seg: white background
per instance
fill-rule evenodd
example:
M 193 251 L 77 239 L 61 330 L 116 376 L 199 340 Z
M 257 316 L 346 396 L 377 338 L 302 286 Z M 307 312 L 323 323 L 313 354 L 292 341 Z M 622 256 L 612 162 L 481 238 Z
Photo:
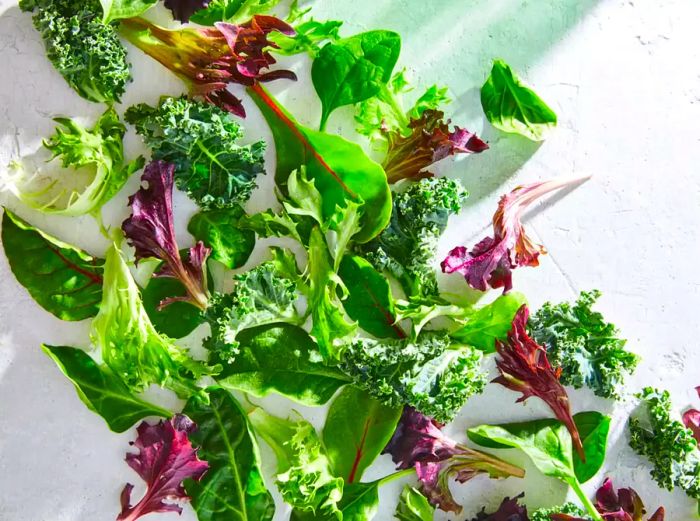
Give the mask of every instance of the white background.
M 528 230 L 550 250 L 539 268 L 517 270 L 514 287 L 527 293 L 533 310 L 546 300 L 572 299 L 580 290 L 598 288 L 604 292 L 599 308 L 622 329 L 630 347 L 644 358 L 627 391 L 630 395 L 646 384 L 671 389 L 677 409 L 700 404 L 692 389 L 700 383 L 697 331 L 700 302 L 700 275 L 697 270 L 698 246 L 700 80 L 699 3 L 695 0 L 458 0 L 335 0 L 318 0 L 316 17 L 346 20 L 344 35 L 375 27 L 397 30 L 404 40 L 401 61 L 419 87 L 435 83 L 448 85 L 454 101 L 448 111 L 456 122 L 480 133 L 492 146 L 486 153 L 441 165 L 442 174 L 459 178 L 472 193 L 462 215 L 454 220 L 441 245 L 441 256 L 456 244 L 472 245 L 485 234 L 499 195 L 517 184 L 557 176 L 593 175 L 591 182 L 539 206 L 527 216 Z M 88 323 L 63 323 L 38 307 L 12 276 L 4 256 L 0 260 L 0 521 L 112 521 L 119 510 L 118 496 L 125 482 L 140 482 L 122 460 L 134 431 L 116 435 L 80 402 L 73 388 L 40 349 L 40 342 L 88 347 Z M 80 116 L 90 123 L 104 108 L 80 99 L 51 67 L 29 17 L 8 0 L 0 0 L 0 164 L 36 150 L 54 126 L 50 118 L 57 115 Z M 519 137 L 496 133 L 485 121 L 477 95 L 495 56 L 507 60 L 559 114 L 559 127 L 541 147 Z M 584 391 L 571 393 L 575 411 L 595 408 L 615 415 L 605 470 L 588 484 L 590 490 L 608 474 L 619 485 L 636 487 L 651 510 L 663 503 L 671 520 L 691 519 L 695 505 L 680 492 L 661 492 L 649 478 L 647 466 L 627 448 L 625 422 L 635 400 L 614 404 Z M 518 453 L 502 454 L 526 465 L 528 477 L 497 482 L 481 478 L 453 489 L 467 519 L 483 506 L 494 508 L 504 496 L 525 491 L 527 504 L 534 507 L 561 503 L 567 492 L 561 483 L 541 476 Z M 550 415 L 548 410 L 534 398 L 524 406 L 513 404 L 517 394 L 490 385 L 485 394 L 472 400 L 448 431 L 463 442 L 465 426 Z M 183 85 L 156 63 L 132 49 L 134 79 L 118 111 L 136 102 L 154 103 L 161 94 L 180 94 Z M 7 196 L 4 202 L 35 224 L 100 256 L 106 245 L 91 219 L 49 218 L 27 210 Z M 278 82 L 270 87 L 301 121 L 315 126 L 320 110 L 310 82 L 307 57 L 284 61 L 299 74 L 299 83 Z M 106 208 L 107 223 L 116 226 L 127 216 L 126 199 L 139 183 L 136 177 Z M 271 137 L 252 102 L 247 100 L 246 141 Z M 192 240 L 183 228 L 194 206 L 179 195 L 176 212 L 181 248 Z M 267 176 L 248 207 L 253 212 L 273 204 L 271 175 Z M 401 482 L 383 489 L 379 519 L 391 519 Z M 328 130 L 348 133 L 350 110 L 336 111 Z M 385 455 L 366 473 L 367 478 L 384 475 L 392 469 Z M 283 399 L 269 399 L 270 409 L 282 415 L 291 405 Z M 130 133 L 127 142 L 130 158 L 141 152 L 139 141 Z M 457 275 L 446 284 L 452 291 L 464 291 L 464 284 Z M 325 412 L 300 409 L 319 426 Z M 268 171 L 274 170 L 274 148 L 271 143 L 267 155 Z M 286 507 L 278 505 L 278 519 L 286 519 Z M 207 332 L 203 329 L 192 336 L 194 345 Z M 182 521 L 196 519 L 186 506 Z M 252 265 L 265 253 L 261 243 Z M 275 463 L 267 456 L 265 467 L 270 472 Z M 162 521 L 179 519 L 171 514 L 159 516 Z

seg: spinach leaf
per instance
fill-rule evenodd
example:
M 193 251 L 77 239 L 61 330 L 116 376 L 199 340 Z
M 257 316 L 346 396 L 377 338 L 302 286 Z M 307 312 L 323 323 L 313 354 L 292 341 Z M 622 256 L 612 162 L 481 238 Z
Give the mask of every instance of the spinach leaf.
M 100 0 L 103 10 L 103 22 L 106 24 L 116 20 L 138 16 L 146 11 L 155 4 L 158 0 Z
M 159 309 L 160 303 L 164 300 L 179 295 L 186 294 L 186 290 L 182 282 L 178 279 L 166 277 L 153 277 L 149 279 L 148 284 L 141 292 L 144 308 L 150 320 L 158 333 L 174 338 L 182 338 L 190 333 L 205 320 L 201 310 L 187 302 L 172 302 L 166 307 Z M 207 273 L 208 279 L 212 277 Z
M 234 269 L 242 267 L 248 259 L 255 244 L 255 233 L 251 230 L 239 228 L 238 221 L 246 214 L 240 206 L 234 206 L 230 208 L 206 211 L 201 211 L 193 216 L 188 224 L 188 230 L 196 240 L 201 240 L 207 247 L 211 248 L 210 258 L 220 262 L 229 269 Z
M 385 84 L 391 79 L 393 69 L 399 57 L 401 43 L 399 34 L 390 31 L 376 30 L 366 32 L 328 44 L 322 48 L 313 63 L 311 73 L 314 86 L 322 102 L 322 112 L 320 129 L 324 131 L 329 116 L 338 107 L 357 103 L 377 95 Z
M 391 215 L 391 195 L 384 171 L 380 165 L 370 159 L 359 146 L 340 137 L 311 130 L 301 125 L 258 84 L 248 90 L 271 127 L 276 146 L 277 162 L 275 178 L 277 185 L 285 192 L 289 174 L 305 165 L 307 174 L 323 197 L 323 216 L 325 221 L 336 214 L 338 206 L 345 207 L 350 199 L 362 204 L 361 230 L 353 239 L 357 242 L 366 242 L 386 227 Z
M 104 260 L 92 256 L 32 226 L 5 208 L 2 223 L 2 243 L 11 269 L 20 284 L 25 287 L 34 300 L 47 311 L 62 320 L 73 321 L 81 320 L 97 315 L 102 294 L 102 268 Z
M 192 443 L 199 446 L 199 457 L 209 463 L 209 469 L 200 481 L 187 480 L 186 489 L 191 498 L 192 504 L 200 521 L 253 521 L 272 520 L 274 513 L 274 503 L 270 492 L 266 489 L 261 470 L 259 449 L 245 413 L 230 393 L 220 388 L 208 388 L 209 399 L 208 404 L 198 396 L 192 397 L 182 411 L 197 424 L 197 430 L 189 436 Z
M 419 491 L 410 485 L 406 485 L 403 490 L 395 514 L 396 519 L 403 521 L 433 521 L 435 509 L 428 501 L 428 499 Z
M 578 480 L 582 483 L 589 481 L 598 471 L 602 466 L 606 453 L 607 440 L 610 427 L 611 418 L 596 411 L 581 412 L 573 417 L 583 442 L 584 452 L 586 456 L 585 462 L 580 459 L 577 454 L 574 454 L 574 470 Z
M 323 431 L 323 440 L 334 475 L 342 477 L 347 485 L 352 484 L 360 480 L 364 471 L 381 453 L 391 438 L 395 430 L 403 408 L 384 405 L 364 391 L 353 386 L 347 386 L 335 397 L 330 406 Z
M 243 330 L 235 337 L 239 344 L 239 353 L 230 364 L 224 364 L 224 369 L 217 377 L 218 384 L 226 388 L 239 390 L 258 396 L 264 396 L 272 392 L 278 393 L 306 405 L 321 405 L 327 402 L 339 388 L 347 383 L 348 378 L 338 370 L 323 364 L 320 360 L 321 356 L 315 343 L 302 328 L 289 324 L 276 323 Z
M 454 339 L 475 347 L 486 353 L 495 352 L 495 343 L 497 339 L 504 340 L 512 326 L 513 318 L 520 307 L 527 302 L 526 298 L 522 293 L 512 292 L 497 298 L 493 303 L 481 307 L 469 316 L 466 324 L 449 335 Z
M 343 301 L 344 309 L 352 319 L 358 322 L 361 328 L 376 337 L 383 338 L 403 338 L 407 335 L 396 322 L 394 303 L 388 280 L 377 271 L 367 260 L 355 255 L 346 255 L 341 262 L 338 274 L 347 290 L 347 296 Z
M 172 412 L 142 400 L 133 394 L 120 378 L 105 365 L 98 365 L 87 353 L 80 349 L 71 347 L 42 345 L 42 349 L 57 365 L 61 371 L 73 384 L 80 399 L 90 410 L 100 415 L 107 423 L 112 432 L 123 432 L 129 429 L 138 421 L 149 416 L 172 417 Z
M 557 116 L 553 111 L 533 90 L 526 86 L 504 61 L 497 59 L 494 63 L 489 77 L 481 90 L 481 103 L 487 118 L 493 126 L 505 132 L 520 134 L 534 141 L 540 141 L 544 139 L 545 132 L 557 124 Z

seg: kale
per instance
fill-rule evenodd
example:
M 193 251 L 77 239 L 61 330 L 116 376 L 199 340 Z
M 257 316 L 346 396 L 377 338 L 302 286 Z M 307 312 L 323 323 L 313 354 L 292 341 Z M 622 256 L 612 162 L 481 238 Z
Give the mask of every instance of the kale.
M 530 521 L 551 521 L 551 516 L 554 514 L 563 514 L 579 518 L 583 518 L 585 515 L 585 511 L 572 503 L 566 503 L 560 506 L 545 508 L 541 508 L 535 511 L 530 514 Z
M 125 90 L 125 85 L 131 78 L 126 50 L 119 39 L 114 25 L 103 23 L 100 3 L 96 0 L 81 1 L 77 0 L 21 0 L 19 5 L 22 10 L 34 12 L 33 17 L 34 26 L 41 34 L 45 45 L 47 56 L 56 69 L 79 95 L 93 102 L 118 102 Z
M 163 160 L 175 165 L 175 178 L 178 188 L 184 191 L 202 208 L 228 208 L 247 201 L 256 185 L 255 179 L 258 174 L 264 173 L 263 155 L 266 143 L 260 141 L 242 147 L 236 143 L 242 136 L 241 128 L 226 111 L 211 105 L 190 100 L 186 98 L 162 97 L 158 106 L 152 107 L 146 104 L 140 104 L 129 108 L 126 113 L 126 120 L 135 126 L 137 133 L 143 136 L 145 143 L 151 148 L 153 160 Z
M 595 290 L 590 292 L 583 292 L 574 304 L 565 302 L 555 305 L 547 303 L 530 318 L 528 326 L 530 333 L 538 343 L 546 346 L 548 358 L 554 366 L 562 369 L 561 382 L 574 388 L 589 387 L 599 396 L 618 399 L 626 376 L 633 372 L 638 362 L 638 357 L 624 349 L 626 340 L 619 338 L 619 332 L 613 324 L 606 322 L 601 314 L 590 309 L 600 295 L 600 291 Z
M 393 206 L 390 224 L 380 235 L 368 243 L 359 247 L 359 251 L 380 271 L 386 271 L 398 280 L 409 297 L 419 297 L 438 296 L 438 286 L 434 263 L 438 240 L 446 227 L 449 216 L 457 213 L 468 194 L 459 182 L 445 178 L 426 178 L 410 186 L 406 191 L 393 194 Z

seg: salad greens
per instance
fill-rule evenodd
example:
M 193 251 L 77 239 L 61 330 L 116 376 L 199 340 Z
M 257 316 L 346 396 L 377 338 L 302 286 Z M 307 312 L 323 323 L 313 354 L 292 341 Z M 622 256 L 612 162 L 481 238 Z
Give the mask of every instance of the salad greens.
M 452 490 L 477 478 L 524 478 L 524 469 L 450 437 L 444 423 L 454 421 L 469 398 L 485 389 L 491 360 L 499 374 L 493 381 L 521 394 L 518 403 L 536 395 L 557 417 L 469 428 L 469 440 L 488 449 L 518 448 L 528 455 L 538 470 L 571 486 L 580 504 L 556 504 L 529 513 L 521 495 L 482 503 L 499 506 L 491 513 L 472 504 L 465 518 L 475 521 L 664 521 L 663 506 L 647 518 L 640 495 L 605 478 L 592 501 L 581 488 L 604 468 L 611 418 L 596 411 L 573 414 L 575 397 L 563 386 L 588 387 L 601 397 L 620 399 L 639 358 L 627 351 L 619 331 L 592 308 L 600 292 L 583 292 L 575 303 L 545 304 L 530 318 L 526 296 L 513 291 L 515 267 L 537 266 L 546 249 L 525 233 L 522 214 L 540 198 L 583 179 L 557 179 L 518 186 L 501 197 L 492 220 L 493 233 L 470 248 L 458 244 L 438 263 L 450 217 L 460 213 L 469 193 L 459 180 L 436 176 L 435 164 L 456 155 L 488 152 L 489 144 L 449 119 L 447 86 L 412 87 L 400 62 L 401 36 L 386 29 L 341 36 L 342 20 L 316 20 L 302 2 L 292 1 L 285 21 L 269 13 L 280 0 L 163 0 L 178 24 L 168 29 L 141 17 L 157 0 L 20 0 L 43 39 L 49 61 L 82 98 L 109 105 L 91 129 L 66 116 L 44 146 L 68 172 L 48 180 L 22 163 L 2 184 L 30 208 L 67 217 L 92 215 L 110 247 L 94 256 L 31 225 L 6 208 L 2 220 L 2 242 L 12 273 L 39 305 L 63 321 L 88 320 L 94 354 L 72 347 L 42 346 L 89 410 L 99 414 L 113 432 L 125 432 L 140 422 L 126 462 L 145 481 L 145 491 L 137 502 L 132 484 L 124 486 L 117 521 L 134 521 L 155 512 L 179 512 L 188 500 L 199 521 L 271 521 L 276 514 L 271 486 L 291 508 L 291 521 L 370 521 L 377 518 L 381 486 L 405 478 L 394 516 L 401 521 L 431 521 L 437 509 L 458 514 L 463 510 Z M 669 394 L 647 388 L 642 392 L 643 413 L 630 419 L 630 446 L 652 464 L 651 476 L 665 489 L 680 488 L 700 500 L 699 412 L 687 409 L 682 423 L 672 417 Z M 150 160 L 129 199 L 119 195 L 132 174 L 144 167 L 145 159 L 124 160 L 125 128 L 111 104 L 119 102 L 131 77 L 121 36 L 184 81 L 187 96 L 163 96 L 154 106 L 138 102 L 124 114 L 150 152 Z M 556 125 L 557 115 L 500 60 L 496 59 L 480 94 L 485 117 L 494 127 L 539 141 Z M 296 71 L 311 58 L 310 78 L 321 105 L 320 131 L 305 126 L 311 111 L 298 110 L 299 121 L 261 85 L 274 80 L 298 80 Z M 256 105 L 274 140 L 274 190 L 257 177 L 268 172 L 265 141 L 243 136 L 244 99 Z M 325 415 L 313 414 L 314 424 L 296 412 L 277 418 L 258 405 L 274 395 L 290 408 L 327 406 Z M 373 150 L 323 129 L 343 112 L 354 115 L 356 130 Z M 102 206 L 118 197 L 130 213 L 120 227 L 102 221 Z M 444 292 L 437 268 L 461 274 L 469 287 L 463 296 Z M 153 385 L 167 388 L 186 405 L 164 407 L 141 394 Z M 182 190 L 199 208 L 187 221 L 175 217 L 174 189 Z M 261 190 L 275 193 L 278 204 L 261 212 L 251 199 Z M 397 471 L 381 476 L 375 463 L 382 453 L 393 460 Z M 262 477 L 271 453 L 276 460 L 274 486 Z M 133 250 L 133 260 L 121 250 L 124 239 Z M 291 82 L 280 97 L 295 99 Z M 504 294 L 480 298 L 488 290 L 501 288 Z M 192 239 L 178 236 L 185 224 Z M 260 451 L 260 439 L 273 451 Z M 288 67 L 276 66 L 280 54 Z

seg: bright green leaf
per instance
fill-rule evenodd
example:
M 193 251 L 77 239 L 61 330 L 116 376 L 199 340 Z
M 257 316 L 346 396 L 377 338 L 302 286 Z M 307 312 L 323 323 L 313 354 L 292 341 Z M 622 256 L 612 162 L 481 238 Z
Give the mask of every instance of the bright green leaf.
M 280 0 L 211 0 L 208 4 L 207 8 L 200 10 L 190 17 L 190 21 L 202 25 L 207 25 L 211 26 L 220 21 L 238 24 L 249 21 L 254 15 L 265 13 L 277 5 Z
M 574 468 L 577 479 L 580 483 L 584 483 L 591 479 L 601 468 L 605 458 L 607 449 L 607 442 L 611 418 L 596 411 L 581 412 L 573 417 L 583 443 L 584 453 L 587 461 L 583 462 L 576 452 L 574 452 Z
M 155 4 L 158 0 L 100 0 L 103 10 L 103 22 L 106 24 L 115 20 L 129 18 L 138 16 L 146 11 Z
M 255 234 L 252 230 L 239 228 L 238 222 L 245 214 L 241 206 L 234 206 L 230 208 L 206 211 L 200 211 L 191 218 L 188 225 L 188 230 L 196 239 L 201 241 L 212 250 L 210 258 L 220 262 L 229 269 L 240 268 L 248 259 L 255 245 Z
M 403 490 L 395 514 L 396 519 L 403 521 L 433 521 L 435 507 L 430 504 L 425 496 L 415 488 L 407 484 Z

